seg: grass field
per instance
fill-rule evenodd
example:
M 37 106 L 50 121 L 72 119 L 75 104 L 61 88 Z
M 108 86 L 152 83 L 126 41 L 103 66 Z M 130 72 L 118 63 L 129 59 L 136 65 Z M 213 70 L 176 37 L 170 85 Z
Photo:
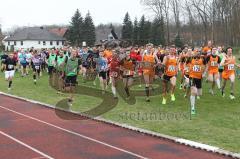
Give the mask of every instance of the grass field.
M 183 92 L 177 89 L 176 94 L 177 101 L 173 103 L 169 102 L 166 106 L 161 105 L 161 96 L 159 95 L 151 98 L 151 103 L 146 103 L 144 97 L 138 97 L 135 105 L 129 105 L 120 98 L 118 105 L 112 110 L 102 115 L 104 118 L 122 123 L 126 123 L 138 127 L 165 134 L 177 137 L 179 137 L 220 147 L 224 149 L 236 152 L 240 152 L 240 94 L 240 80 L 236 80 L 236 95 L 237 99 L 233 101 L 228 98 L 228 96 L 224 98 L 221 97 L 219 91 L 216 96 L 212 96 L 208 93 L 209 85 L 204 82 L 204 94 L 200 101 L 197 101 L 197 115 L 190 120 L 189 113 L 189 101 L 183 98 Z M 67 95 L 60 95 L 48 85 L 48 78 L 46 74 L 39 80 L 37 85 L 33 84 L 31 75 L 22 79 L 18 72 L 15 77 L 11 94 L 55 105 L 58 101 L 67 97 Z M 85 111 L 96 106 L 103 101 L 102 99 L 83 95 L 76 95 L 72 110 L 79 111 Z M 0 74 L 0 91 L 7 92 L 7 82 L 4 81 L 3 77 L 3 73 Z M 87 83 L 83 85 L 87 85 L 93 87 L 92 83 Z M 225 93 L 229 96 L 229 91 Z

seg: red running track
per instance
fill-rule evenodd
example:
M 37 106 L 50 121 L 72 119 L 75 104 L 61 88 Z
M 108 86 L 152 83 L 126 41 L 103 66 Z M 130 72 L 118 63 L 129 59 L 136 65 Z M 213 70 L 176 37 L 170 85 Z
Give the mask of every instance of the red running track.
M 171 141 L 150 136 L 126 129 L 88 119 L 88 121 L 82 117 L 78 117 L 79 120 L 63 120 L 57 116 L 54 109 L 49 108 L 36 104 L 31 103 L 21 100 L 0 95 L 0 159 L 44 159 L 48 158 L 65 159 L 128 159 L 143 158 L 166 159 L 228 159 L 228 157 L 223 156 L 196 149 L 175 143 Z

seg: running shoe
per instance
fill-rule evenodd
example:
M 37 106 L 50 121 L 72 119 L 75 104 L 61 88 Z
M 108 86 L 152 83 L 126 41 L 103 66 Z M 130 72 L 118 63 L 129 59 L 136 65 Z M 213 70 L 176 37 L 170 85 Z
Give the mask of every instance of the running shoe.
M 214 95 L 214 93 L 212 89 L 210 89 L 209 92 L 211 95 Z
M 191 115 L 196 115 L 196 113 L 195 109 L 192 109 L 191 111 Z
M 176 101 L 175 95 L 173 93 L 171 96 L 171 101 L 174 101 L 172 102 Z
M 148 96 L 146 99 L 146 102 L 150 102 L 150 98 Z
M 222 97 L 225 97 L 225 92 L 224 94 L 223 88 L 221 91 Z
M 229 96 L 231 100 L 232 100 L 236 99 L 234 95 L 231 95 Z
M 167 101 L 166 98 L 163 98 L 162 103 L 164 105 L 166 105 Z

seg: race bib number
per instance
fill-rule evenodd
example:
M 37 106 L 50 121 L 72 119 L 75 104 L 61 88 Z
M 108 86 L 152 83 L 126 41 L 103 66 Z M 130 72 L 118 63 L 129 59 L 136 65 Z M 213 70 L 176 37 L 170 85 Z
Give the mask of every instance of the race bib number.
M 38 70 L 40 69 L 40 66 L 35 66 L 35 69 Z
M 199 65 L 194 65 L 193 67 L 193 71 L 196 72 L 201 72 L 201 66 Z
M 144 62 L 144 67 L 148 68 L 152 66 L 150 62 Z
M 171 65 L 168 67 L 168 71 L 171 72 L 175 72 L 176 68 L 175 66 Z
M 129 75 L 127 76 L 132 75 L 133 75 L 133 71 L 127 70 L 125 70 L 124 73 L 124 75 Z
M 113 72 L 112 71 L 111 76 L 116 78 L 117 76 L 118 78 L 118 73 L 117 72 Z
M 8 69 L 13 69 L 14 67 L 14 65 L 8 65 Z
M 189 72 L 189 67 L 185 67 L 184 70 L 185 72 Z
M 229 64 L 228 66 L 228 70 L 231 70 L 229 71 L 234 70 L 234 64 Z
M 101 66 L 101 70 L 104 70 L 105 72 L 106 68 L 105 66 Z
M 211 64 L 212 67 L 218 66 L 218 63 L 216 61 L 212 61 Z

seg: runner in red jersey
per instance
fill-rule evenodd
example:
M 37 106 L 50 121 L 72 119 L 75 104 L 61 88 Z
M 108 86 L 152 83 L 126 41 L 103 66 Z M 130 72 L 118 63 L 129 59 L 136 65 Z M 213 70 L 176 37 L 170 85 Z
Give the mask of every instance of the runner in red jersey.
M 117 51 L 113 51 L 113 55 L 110 63 L 109 64 L 110 72 L 110 76 L 112 84 L 112 92 L 114 96 L 115 99 L 117 99 L 116 89 L 116 85 L 117 81 L 120 77 L 120 62 L 119 57 L 117 53 Z

